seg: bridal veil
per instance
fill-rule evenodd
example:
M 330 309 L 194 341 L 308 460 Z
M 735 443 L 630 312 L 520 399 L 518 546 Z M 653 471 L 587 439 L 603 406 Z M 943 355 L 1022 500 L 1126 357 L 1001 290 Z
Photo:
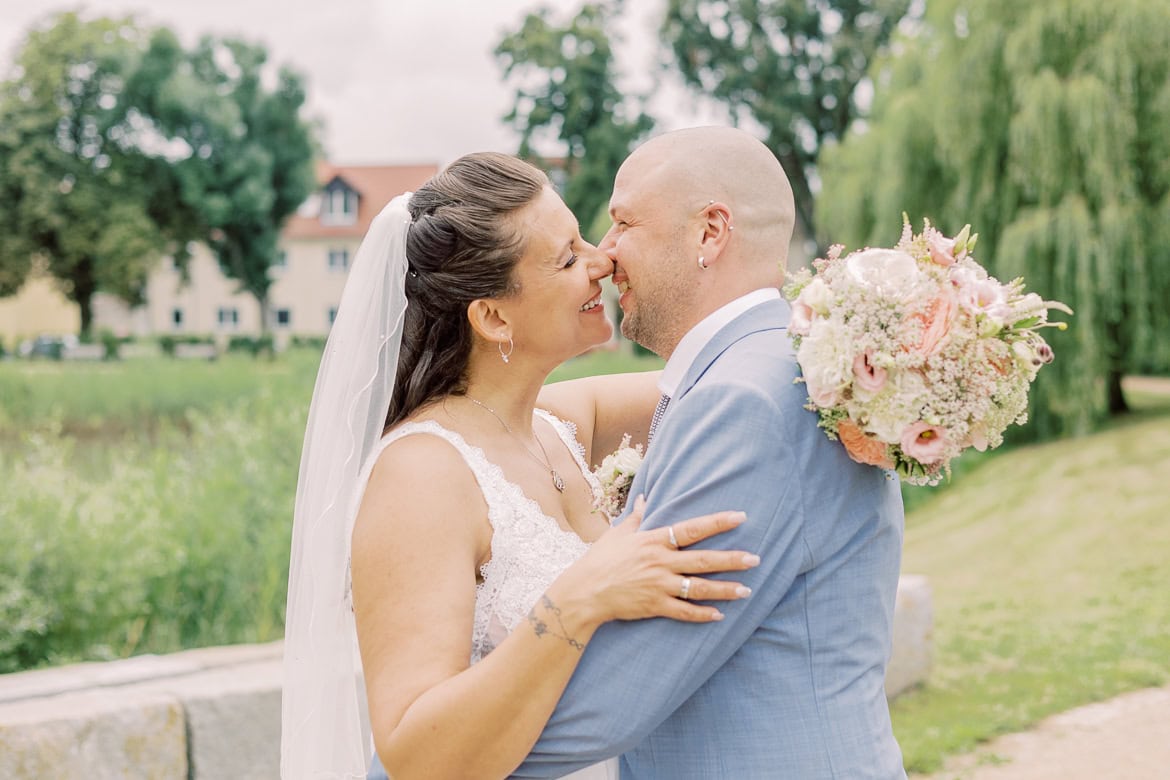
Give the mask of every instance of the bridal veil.
M 374 220 L 355 257 L 325 349 L 315 385 L 302 452 L 294 516 L 286 617 L 282 719 L 281 775 L 284 780 L 307 778 L 364 778 L 370 755 L 369 732 L 362 727 L 361 703 L 364 699 L 350 594 L 350 540 L 362 489 L 363 467 L 382 434 L 394 384 L 407 302 L 405 292 L 407 230 L 411 223 L 408 192 L 392 200 Z

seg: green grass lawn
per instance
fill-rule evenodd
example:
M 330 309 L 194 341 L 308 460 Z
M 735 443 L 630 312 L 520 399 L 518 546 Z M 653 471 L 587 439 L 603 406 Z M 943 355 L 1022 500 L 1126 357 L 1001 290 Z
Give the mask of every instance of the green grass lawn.
M 315 350 L 301 349 L 285 352 L 276 360 L 255 359 L 247 355 L 230 353 L 213 362 L 159 358 L 104 362 L 9 361 L 0 363 L 0 434 L 23 431 L 58 422 L 65 433 L 86 437 L 110 437 L 154 430 L 160 423 L 180 421 L 190 410 L 205 410 L 271 392 L 288 404 L 307 407 L 320 357 Z
M 897 699 L 891 709 L 908 770 L 924 772 L 938 770 L 945 755 L 966 751 L 999 734 L 1021 730 L 1048 715 L 1130 690 L 1170 682 L 1170 417 L 1170 396 L 1134 395 L 1135 413 L 1098 435 L 1015 449 L 985 461 L 908 515 L 903 572 L 928 575 L 934 594 L 936 662 L 928 686 Z

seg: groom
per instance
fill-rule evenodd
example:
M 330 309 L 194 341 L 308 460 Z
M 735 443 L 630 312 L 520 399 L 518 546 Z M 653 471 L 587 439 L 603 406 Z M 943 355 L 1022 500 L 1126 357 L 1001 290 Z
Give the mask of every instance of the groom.
M 659 385 L 668 399 L 630 494 L 647 496 L 646 530 L 716 510 L 743 509 L 749 518 L 741 528 L 698 545 L 757 551 L 762 565 L 735 575 L 754 590 L 750 598 L 720 606 L 727 618 L 716 624 L 691 624 L 662 619 L 607 624 L 596 632 L 551 720 L 516 777 L 554 777 L 621 753 L 622 777 L 631 780 L 904 778 L 900 750 L 893 736 L 883 686 L 891 646 L 894 599 L 900 564 L 903 512 L 897 481 L 877 468 L 856 464 L 816 426 L 816 416 L 803 408 L 806 396 L 785 329 L 790 311 L 778 293 L 794 220 L 793 196 L 784 171 L 768 149 L 745 133 L 727 128 L 698 128 L 659 136 L 633 152 L 617 174 L 610 206 L 614 225 L 601 245 L 615 262 L 614 280 L 621 292 L 623 333 L 668 359 Z

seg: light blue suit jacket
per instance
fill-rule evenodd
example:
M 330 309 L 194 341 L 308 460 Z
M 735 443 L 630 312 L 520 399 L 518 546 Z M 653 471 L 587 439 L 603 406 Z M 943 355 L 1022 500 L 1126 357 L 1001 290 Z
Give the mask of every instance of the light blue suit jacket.
M 646 530 L 716 510 L 741 509 L 748 513 L 745 525 L 695 546 L 750 550 L 762 556 L 760 567 L 731 575 L 754 590 L 747 600 L 719 603 L 726 619 L 714 624 L 689 624 L 663 619 L 608 623 L 596 632 L 552 718 L 516 777 L 555 777 L 622 753 L 623 780 L 879 778 L 905 778 L 900 751 L 892 733 L 883 684 L 892 641 L 892 620 L 902 545 L 903 509 L 897 481 L 879 469 L 856 464 L 816 426 L 816 416 L 804 408 L 806 394 L 785 329 L 790 311 L 784 301 L 771 301 L 752 308 L 721 330 L 700 354 L 677 390 L 630 491 L 647 496 Z

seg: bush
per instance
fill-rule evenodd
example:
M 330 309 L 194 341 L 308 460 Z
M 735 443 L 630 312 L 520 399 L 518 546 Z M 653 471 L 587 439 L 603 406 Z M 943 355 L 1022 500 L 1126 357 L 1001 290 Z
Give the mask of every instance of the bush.
M 274 340 L 272 335 L 266 334 L 258 337 L 242 335 L 230 337 L 227 347 L 227 352 L 245 352 L 257 358 L 261 354 L 272 357 L 275 353 Z
M 186 335 L 163 335 L 158 338 L 158 343 L 161 351 L 169 357 L 173 357 L 175 353 L 175 348 L 177 344 L 214 344 L 214 338 L 210 336 Z
M 305 408 L 267 394 L 213 412 L 188 414 L 188 435 L 172 425 L 148 439 L 98 449 L 108 460 L 79 469 L 89 453 L 53 425 L 24 437 L 15 454 L 10 446 L 0 449 L 0 466 L 6 475 L 0 502 L 0 626 L 0 673 L 72 661 L 116 658 L 144 652 L 171 652 L 185 647 L 273 640 L 282 632 L 292 512 Z
M 130 337 L 124 338 L 117 337 L 111 330 L 103 330 L 99 335 L 99 341 L 103 344 L 105 351 L 104 360 L 117 360 L 119 357 L 119 349 L 122 344 L 131 341 Z
M 328 338 L 324 336 L 313 336 L 295 335 L 290 338 L 289 346 L 293 348 L 310 348 L 320 352 L 324 350 Z

